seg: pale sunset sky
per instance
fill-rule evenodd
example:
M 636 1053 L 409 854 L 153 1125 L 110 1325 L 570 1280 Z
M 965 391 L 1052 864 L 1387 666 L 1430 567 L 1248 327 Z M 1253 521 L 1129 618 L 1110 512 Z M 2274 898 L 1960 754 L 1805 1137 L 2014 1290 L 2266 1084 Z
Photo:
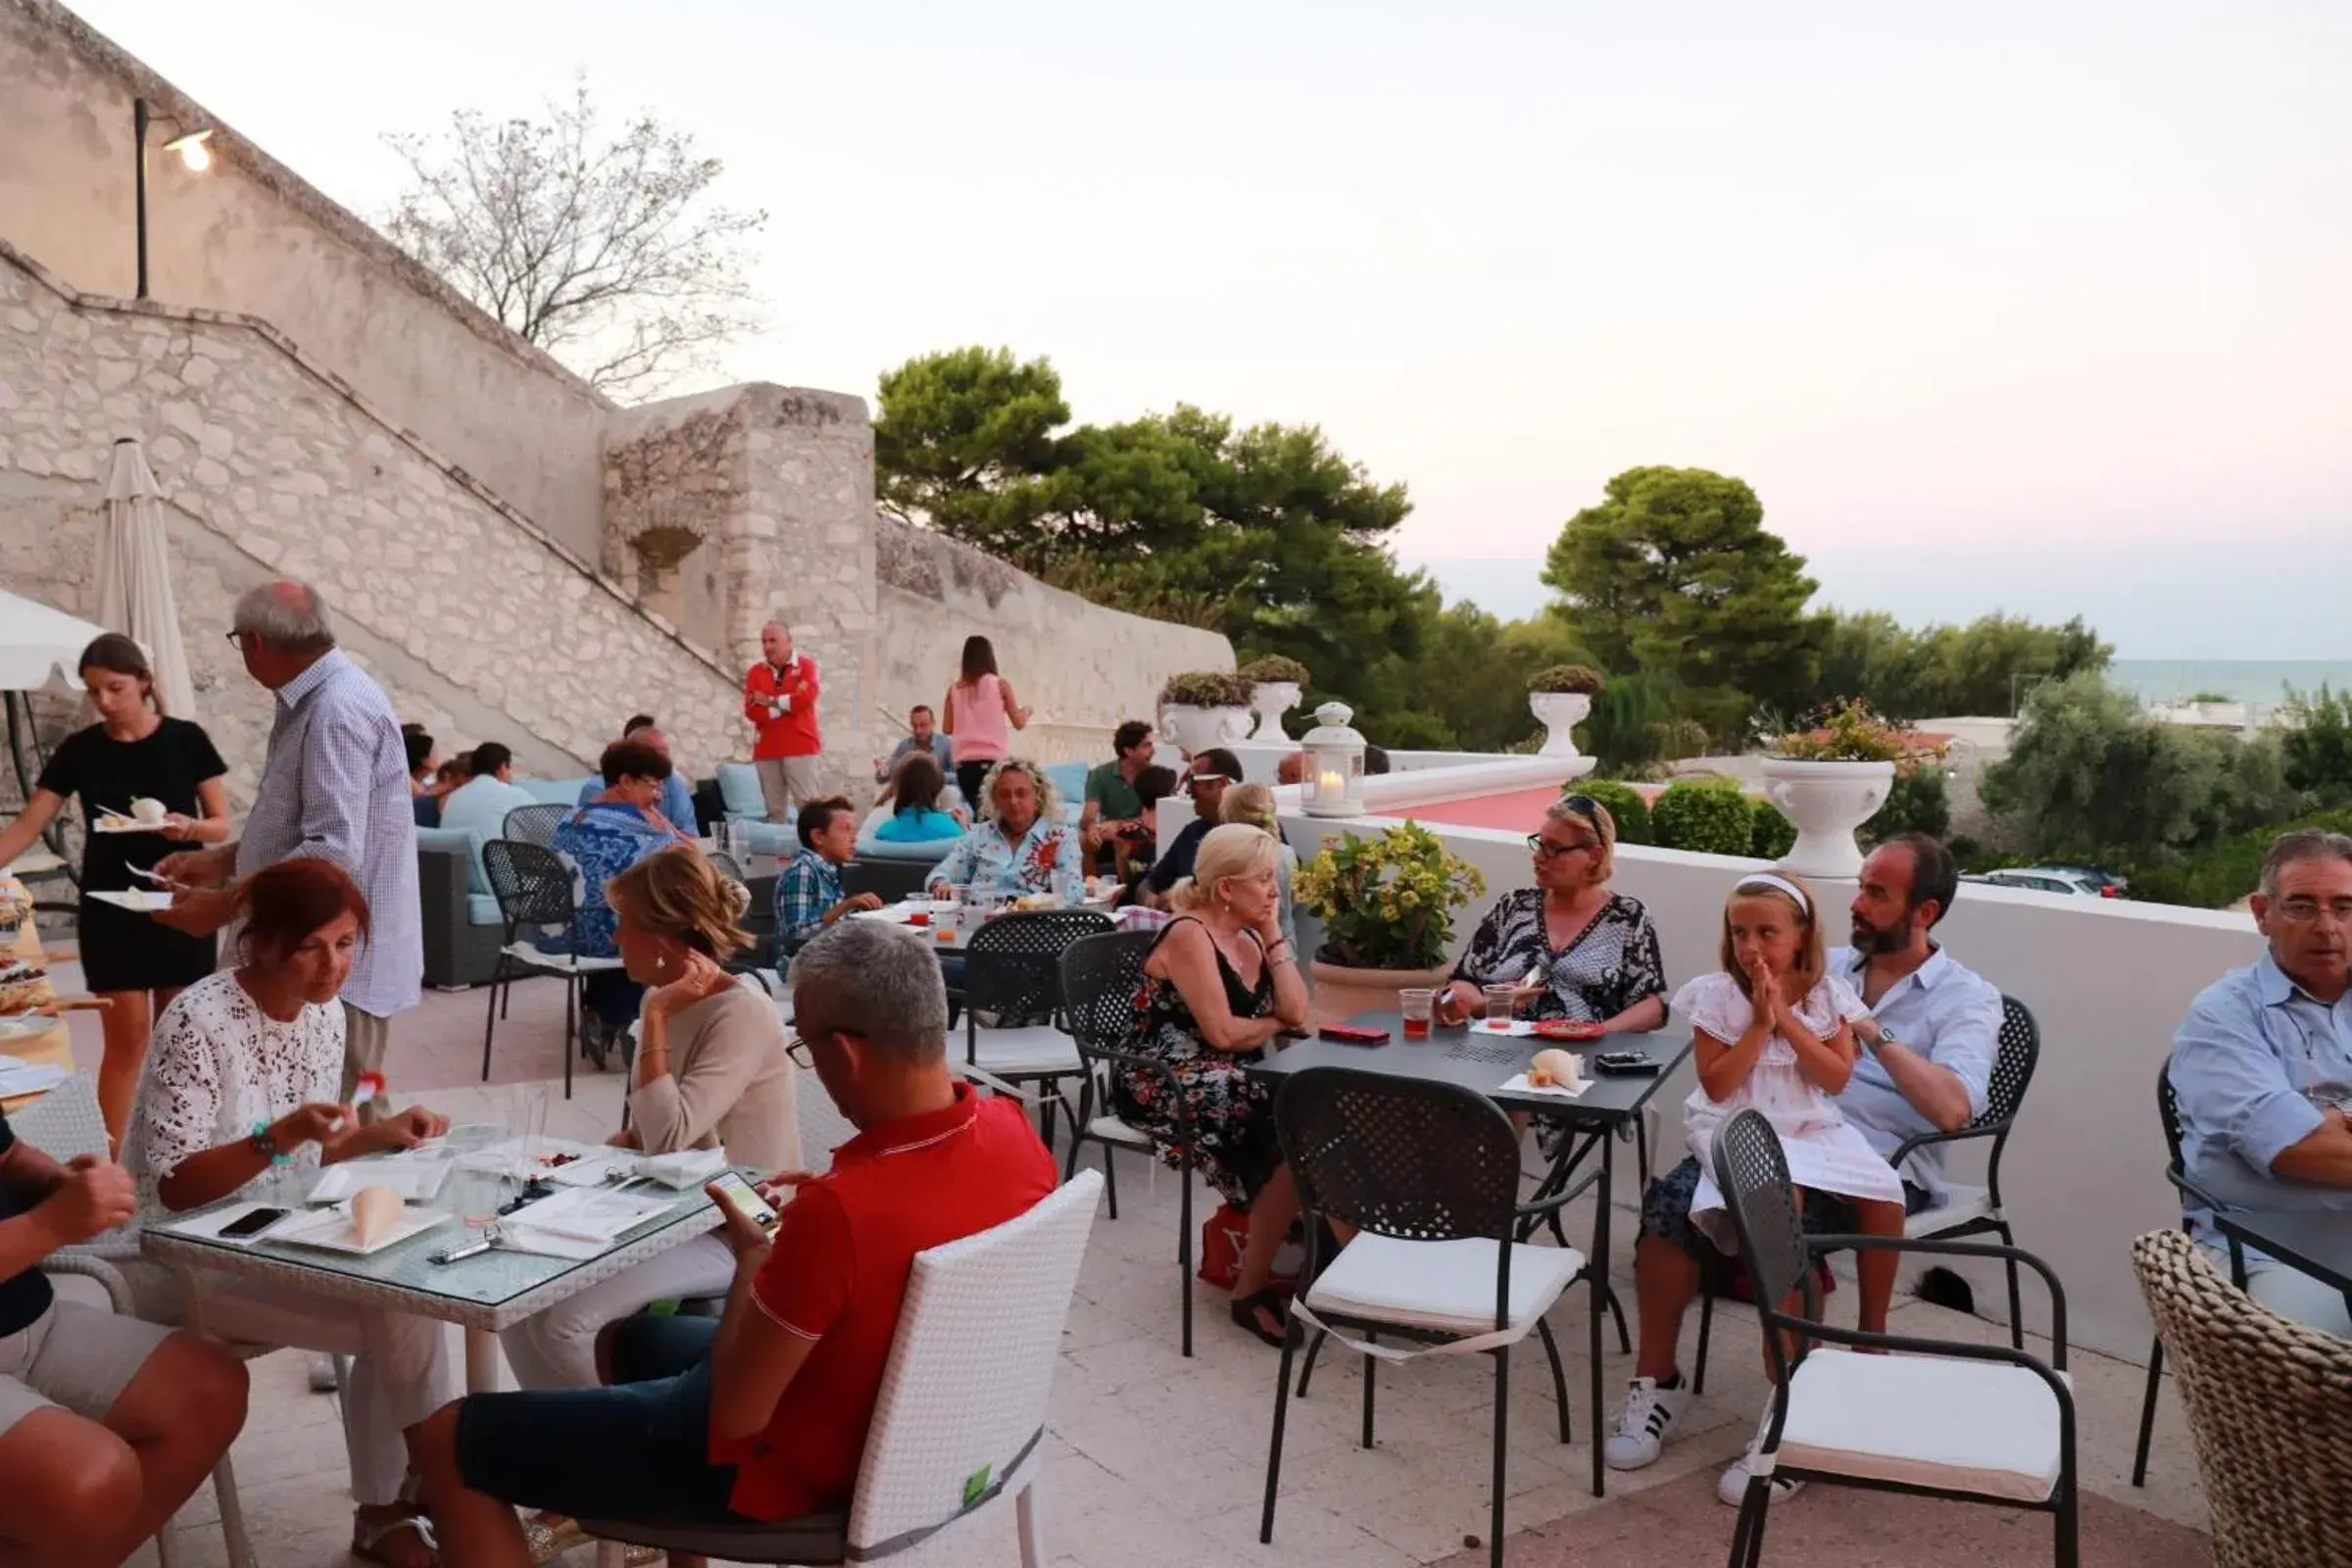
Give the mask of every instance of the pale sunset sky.
M 380 133 L 440 128 L 452 108 L 529 115 L 583 71 L 608 113 L 653 112 L 726 161 L 725 198 L 772 212 L 760 266 L 771 325 L 728 355 L 727 375 L 872 394 L 877 373 L 914 354 L 976 342 L 1054 359 L 1080 418 L 1116 419 L 1184 400 L 1250 418 L 1320 423 L 1340 448 L 1416 500 L 1396 553 L 1501 613 L 1538 607 L 1537 564 L 1562 522 L 1625 466 L 1664 462 L 1743 476 L 1835 603 L 1921 622 L 2005 609 L 2051 619 L 2082 612 L 2130 658 L 2352 659 L 2352 5 L 2302 3 L 1660 4 L 1056 0 L 909 4 L 411 0 L 391 9 L 269 0 L 71 0 L 93 24 L 346 206 L 379 215 L 404 173 Z

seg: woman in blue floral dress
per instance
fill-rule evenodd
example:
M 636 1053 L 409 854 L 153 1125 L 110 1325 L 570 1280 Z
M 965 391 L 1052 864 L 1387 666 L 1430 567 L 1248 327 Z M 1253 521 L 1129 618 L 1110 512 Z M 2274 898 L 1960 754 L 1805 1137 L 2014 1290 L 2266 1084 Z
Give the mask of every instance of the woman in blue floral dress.
M 1186 1157 L 1230 1203 L 1249 1212 L 1248 1238 L 1232 1296 L 1233 1320 L 1271 1345 L 1284 1342 L 1283 1303 L 1268 1287 L 1275 1254 L 1298 1211 L 1296 1188 L 1282 1159 L 1271 1110 L 1272 1093 L 1246 1070 L 1280 1031 L 1306 1025 L 1307 997 L 1295 955 L 1279 924 L 1279 843 L 1256 827 L 1226 823 L 1201 839 L 1193 874 L 1169 892 L 1179 916 L 1164 927 L 1145 965 L 1131 1033 L 1121 1049 L 1164 1063 L 1174 1081 L 1142 1067 L 1123 1070 L 1111 1083 L 1113 1105 L 1123 1120 L 1152 1139 L 1160 1159 L 1175 1165 Z

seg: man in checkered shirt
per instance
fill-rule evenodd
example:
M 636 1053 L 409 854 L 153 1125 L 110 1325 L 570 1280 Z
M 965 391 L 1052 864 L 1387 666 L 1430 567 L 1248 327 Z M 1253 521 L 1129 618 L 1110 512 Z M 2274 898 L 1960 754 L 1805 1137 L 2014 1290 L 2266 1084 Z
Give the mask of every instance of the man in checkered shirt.
M 361 1071 L 382 1071 L 392 1017 L 417 1004 L 422 972 L 420 903 L 405 743 L 392 706 L 378 685 L 337 649 L 325 605 L 315 588 L 279 580 L 247 591 L 235 605 L 231 634 L 253 678 L 275 695 L 275 712 L 260 785 L 237 844 L 168 857 L 158 869 L 179 886 L 172 906 L 157 917 L 183 931 L 204 934 L 227 925 L 233 912 L 230 883 L 280 859 L 303 856 L 330 859 L 352 875 L 368 903 L 370 930 L 341 994 L 346 1018 L 346 1059 L 342 1091 L 348 1101 Z M 390 1107 L 381 1095 L 361 1112 L 369 1121 Z

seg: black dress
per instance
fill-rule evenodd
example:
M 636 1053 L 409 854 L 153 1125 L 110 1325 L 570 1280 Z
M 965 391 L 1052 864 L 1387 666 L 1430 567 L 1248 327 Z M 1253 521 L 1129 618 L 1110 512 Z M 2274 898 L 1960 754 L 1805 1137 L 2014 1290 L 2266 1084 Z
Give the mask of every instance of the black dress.
M 78 933 L 84 981 L 93 993 L 176 989 L 202 979 L 217 967 L 217 942 L 178 933 L 146 915 L 88 898 L 93 892 L 137 890 L 155 885 L 130 874 L 130 867 L 151 868 L 169 855 L 191 847 L 158 833 L 91 834 L 84 843 Z M 78 797 L 85 820 L 93 823 L 106 811 L 128 813 L 132 801 L 145 796 L 183 815 L 200 816 L 199 785 L 225 774 L 227 768 L 206 732 L 194 722 L 166 716 L 148 737 L 131 743 L 114 740 L 97 724 L 73 733 L 51 757 L 36 786 L 63 797 Z

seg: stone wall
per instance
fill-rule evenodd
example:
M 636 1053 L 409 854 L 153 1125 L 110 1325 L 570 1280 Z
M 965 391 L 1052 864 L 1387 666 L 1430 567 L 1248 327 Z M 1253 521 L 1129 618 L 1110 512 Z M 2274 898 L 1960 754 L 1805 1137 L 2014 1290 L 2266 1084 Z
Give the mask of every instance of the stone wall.
M 198 689 L 200 715 L 232 764 L 231 796 L 247 799 L 267 735 L 270 708 L 222 636 L 234 595 L 253 582 L 283 574 L 315 582 L 327 598 L 347 649 L 382 680 L 404 717 L 419 718 L 450 748 L 495 738 L 514 746 L 525 770 L 560 776 L 584 769 L 632 710 L 661 714 L 681 762 L 697 772 L 745 750 L 732 671 L 685 640 L 432 450 L 395 428 L 368 402 L 259 321 L 74 294 L 24 257 L 0 242 L 0 585 L 85 615 L 95 611 L 94 565 L 107 459 L 117 436 L 140 436 L 164 492 L 182 629 Z
M 1109 733 L 1124 719 L 1153 717 L 1159 688 L 1169 674 L 1194 669 L 1231 670 L 1235 662 L 1231 644 L 1218 633 L 1148 619 L 1106 609 L 1029 577 L 983 552 L 887 516 L 875 518 L 879 620 L 875 688 L 883 736 L 896 739 L 912 705 L 938 705 L 956 674 L 963 641 L 974 632 L 991 638 L 1002 673 L 1035 714 L 1029 731 L 1015 742 L 1044 761 L 1106 759 Z
M 124 298 L 134 295 L 132 97 L 142 94 L 169 123 L 152 130 L 148 189 L 151 294 L 158 300 L 265 319 L 353 385 L 398 428 L 409 428 L 581 557 L 595 559 L 601 537 L 599 445 L 612 403 L 479 311 L 367 225 L 52 0 L 0 0 L 0 235 L 81 288 Z M 177 126 L 212 125 L 213 168 L 197 176 L 159 149 Z

